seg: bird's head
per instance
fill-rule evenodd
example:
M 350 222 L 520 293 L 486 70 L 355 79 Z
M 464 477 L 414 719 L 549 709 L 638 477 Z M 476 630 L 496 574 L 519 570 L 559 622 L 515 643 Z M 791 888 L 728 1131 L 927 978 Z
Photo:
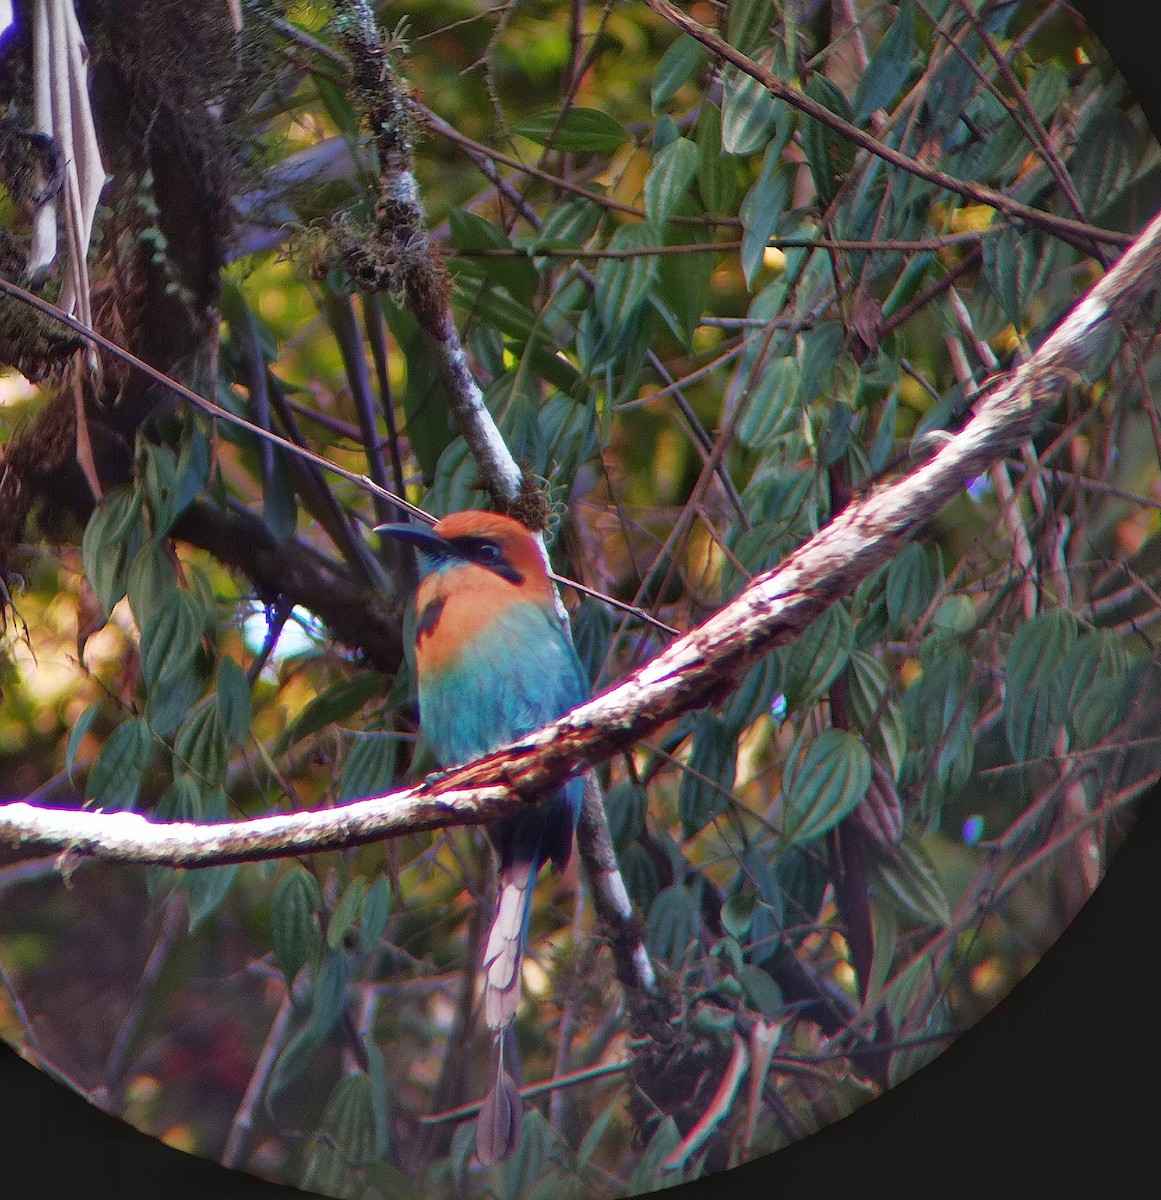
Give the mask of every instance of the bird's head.
M 534 536 L 518 521 L 503 515 L 478 511 L 462 511 L 447 515 L 431 527 L 409 524 L 389 524 L 376 527 L 378 533 L 411 543 L 418 551 L 421 578 L 446 575 L 447 581 L 485 581 L 480 571 L 520 589 L 527 598 L 552 605 L 552 587 L 541 550 Z

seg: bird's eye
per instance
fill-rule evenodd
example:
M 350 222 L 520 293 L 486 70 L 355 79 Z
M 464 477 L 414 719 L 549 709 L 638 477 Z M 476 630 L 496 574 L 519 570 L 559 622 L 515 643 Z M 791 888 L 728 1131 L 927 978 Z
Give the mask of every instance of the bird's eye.
M 478 557 L 481 562 L 486 563 L 496 563 L 502 561 L 502 554 L 498 545 L 494 542 L 488 541 L 480 542 L 478 549 Z

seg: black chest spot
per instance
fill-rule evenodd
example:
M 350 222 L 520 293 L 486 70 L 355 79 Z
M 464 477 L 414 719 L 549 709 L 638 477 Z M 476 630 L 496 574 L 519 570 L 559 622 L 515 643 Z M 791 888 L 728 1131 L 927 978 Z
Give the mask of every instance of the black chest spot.
M 418 615 L 416 626 L 416 639 L 417 643 L 434 632 L 437 627 L 446 602 L 446 597 L 437 597 L 426 604 Z

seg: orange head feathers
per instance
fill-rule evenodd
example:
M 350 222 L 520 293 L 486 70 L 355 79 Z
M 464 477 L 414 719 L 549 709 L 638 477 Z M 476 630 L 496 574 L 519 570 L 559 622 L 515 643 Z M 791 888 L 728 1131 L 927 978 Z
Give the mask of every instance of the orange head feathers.
M 470 510 L 449 514 L 430 528 L 416 525 L 387 525 L 378 527 L 379 532 L 413 543 L 419 552 L 421 581 L 416 596 L 416 656 L 420 673 L 443 671 L 505 610 L 514 604 L 532 603 L 554 613 L 554 592 L 540 547 L 532 534 L 518 521 L 499 514 Z

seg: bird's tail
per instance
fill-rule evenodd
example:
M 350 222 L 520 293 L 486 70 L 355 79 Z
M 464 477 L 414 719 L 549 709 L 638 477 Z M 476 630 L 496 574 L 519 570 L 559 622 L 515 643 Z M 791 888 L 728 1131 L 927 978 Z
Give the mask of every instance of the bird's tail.
M 510 1159 L 519 1144 L 522 1119 L 523 1102 L 517 1085 L 504 1066 L 504 1051 L 505 1035 L 501 1032 L 496 1035 L 494 1051 L 495 1058 L 493 1084 L 482 1102 L 477 1121 L 476 1136 L 477 1157 L 481 1164 L 488 1166 Z
M 533 861 L 514 863 L 500 869 L 498 905 L 483 958 L 485 1020 L 494 1037 L 493 1083 L 482 1103 L 477 1123 L 477 1157 L 482 1164 L 489 1165 L 508 1160 L 518 1147 L 522 1118 L 522 1102 L 517 1085 L 505 1067 L 504 1054 L 507 1031 L 512 1024 L 519 1006 L 522 962 L 529 918 L 531 894 L 539 863 Z
M 520 998 L 521 968 L 530 910 L 531 895 L 538 864 L 534 861 L 514 863 L 501 869 L 499 883 L 500 887 L 496 913 L 483 958 L 485 1021 L 494 1034 L 501 1034 L 514 1021 Z

